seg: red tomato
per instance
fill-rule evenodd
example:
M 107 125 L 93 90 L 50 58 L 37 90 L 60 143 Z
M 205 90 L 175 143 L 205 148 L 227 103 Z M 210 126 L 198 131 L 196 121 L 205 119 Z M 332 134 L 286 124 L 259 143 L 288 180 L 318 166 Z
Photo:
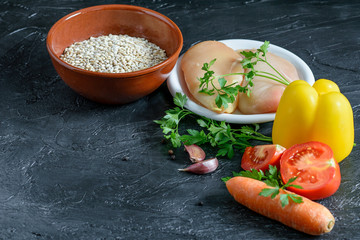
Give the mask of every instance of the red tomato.
M 313 200 L 325 198 L 334 194 L 339 187 L 341 180 L 340 168 L 337 162 L 334 158 L 332 149 L 326 144 L 319 142 L 310 142 L 302 144 L 297 144 L 285 151 L 280 160 L 280 171 L 283 183 L 287 183 L 289 179 L 297 176 L 297 179 L 292 184 L 300 185 L 304 189 L 300 189 L 292 187 L 287 188 L 288 190 Z
M 283 147 L 279 145 L 259 145 L 257 146 L 251 147 L 247 147 L 243 155 L 241 163 L 241 167 L 245 170 L 252 170 L 250 169 L 262 170 L 264 171 L 269 168 L 269 165 L 277 166 L 278 170 L 279 168 L 279 161 L 282 154 L 286 149 Z

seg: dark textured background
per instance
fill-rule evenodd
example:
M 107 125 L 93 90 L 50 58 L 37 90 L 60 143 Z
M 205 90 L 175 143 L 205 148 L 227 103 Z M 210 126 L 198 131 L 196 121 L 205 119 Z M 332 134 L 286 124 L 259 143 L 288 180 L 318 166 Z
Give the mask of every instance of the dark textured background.
M 162 117 L 166 109 L 173 107 L 172 100 L 165 83 L 152 94 L 131 104 L 120 106 L 106 106 L 89 101 L 78 95 L 63 83 L 52 66 L 45 45 L 47 33 L 52 25 L 63 16 L 78 9 L 99 4 L 124 3 L 147 7 L 165 14 L 178 24 L 184 36 L 183 52 L 195 42 L 212 39 L 216 40 L 238 38 L 265 40 L 294 52 L 310 66 L 316 78 L 328 78 L 338 83 L 342 92 L 347 96 L 353 107 L 355 122 L 355 141 L 359 143 L 360 69 L 360 4 L 356 1 L 220 1 L 161 1 L 97 1 L 93 0 L 71 1 L 24 0 L 24 1 L 0 1 L 0 206 L 0 239 L 289 239 L 309 239 L 313 238 L 254 213 L 235 202 L 228 193 L 220 178 L 239 170 L 241 153 L 237 153 L 233 160 L 221 159 L 220 168 L 210 175 L 197 176 L 176 171 L 189 163 L 182 149 L 175 150 L 176 160 L 171 160 L 167 153 L 169 146 L 161 144 L 162 132 L 153 121 Z M 360 183 L 360 153 L 359 144 L 341 164 L 342 183 L 336 195 L 319 202 L 330 209 L 337 220 L 333 232 L 315 239 L 360 239 Z M 261 132 L 270 135 L 272 123 L 261 124 Z M 208 149 L 210 154 L 215 154 L 214 150 Z

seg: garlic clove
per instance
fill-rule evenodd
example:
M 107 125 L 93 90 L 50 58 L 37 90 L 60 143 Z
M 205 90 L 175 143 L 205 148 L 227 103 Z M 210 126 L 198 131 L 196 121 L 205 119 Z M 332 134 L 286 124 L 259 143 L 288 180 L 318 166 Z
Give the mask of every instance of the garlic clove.
M 193 163 L 196 163 L 204 160 L 206 155 L 202 148 L 194 144 L 190 145 L 185 145 L 185 148 L 189 155 L 190 159 Z
M 213 159 L 209 159 L 195 163 L 191 165 L 184 169 L 177 169 L 180 171 L 184 171 L 193 173 L 198 174 L 205 174 L 210 173 L 216 170 L 218 166 L 218 159 L 216 158 L 211 158 Z

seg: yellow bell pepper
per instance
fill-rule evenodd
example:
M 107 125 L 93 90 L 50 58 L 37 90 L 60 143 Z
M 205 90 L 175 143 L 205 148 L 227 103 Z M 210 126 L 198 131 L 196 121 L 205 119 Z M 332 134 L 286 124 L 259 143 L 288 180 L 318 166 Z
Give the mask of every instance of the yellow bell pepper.
M 354 143 L 354 124 L 352 107 L 347 99 L 340 91 L 338 87 L 334 82 L 324 79 L 318 79 L 312 87 L 306 82 L 302 80 L 298 80 L 291 83 L 287 86 L 280 101 L 276 114 L 273 126 L 272 136 L 274 144 L 278 144 L 288 148 L 295 144 L 304 143 L 310 141 L 318 141 L 328 144 L 333 150 L 335 159 L 339 162 L 348 156 L 352 150 Z

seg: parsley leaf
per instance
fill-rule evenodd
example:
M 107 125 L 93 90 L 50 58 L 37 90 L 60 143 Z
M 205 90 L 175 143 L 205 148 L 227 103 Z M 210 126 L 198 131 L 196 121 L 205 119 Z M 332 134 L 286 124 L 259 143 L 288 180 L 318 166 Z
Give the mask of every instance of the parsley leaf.
M 187 101 L 187 99 L 186 95 L 182 95 L 181 93 L 177 92 L 173 100 L 174 100 L 174 104 L 180 107 L 180 108 L 184 108 L 185 105 Z
M 271 195 L 271 197 L 272 199 L 276 197 L 279 193 L 279 188 L 264 188 L 259 194 L 259 195 L 267 197 Z
M 199 131 L 197 130 L 189 129 L 186 131 L 190 134 L 188 135 L 182 135 L 180 138 L 183 143 L 187 145 L 195 144 L 199 145 L 203 144 L 207 142 L 207 137 L 204 131 L 203 130 Z
M 225 177 L 221 178 L 222 181 L 225 182 L 231 179 L 233 177 Z
M 260 49 L 258 49 L 258 51 L 264 53 L 261 55 L 265 57 L 267 52 L 268 52 L 268 48 L 270 43 L 269 41 L 264 41 L 264 43 L 261 47 L 260 45 Z
M 258 170 L 253 169 L 252 170 L 242 171 L 238 173 L 233 172 L 233 176 L 239 176 L 251 178 L 258 180 L 260 180 L 260 181 L 266 178 L 265 175 L 262 170 L 256 171 Z
M 284 207 L 289 204 L 289 194 L 281 194 L 280 196 L 280 200 L 282 207 Z
M 302 197 L 299 196 L 294 194 L 286 194 L 293 202 L 298 203 L 302 203 L 303 201 Z
M 219 78 L 218 81 L 220 85 L 221 88 L 224 88 L 227 82 L 225 79 L 226 78 L 221 77 L 223 78 Z

